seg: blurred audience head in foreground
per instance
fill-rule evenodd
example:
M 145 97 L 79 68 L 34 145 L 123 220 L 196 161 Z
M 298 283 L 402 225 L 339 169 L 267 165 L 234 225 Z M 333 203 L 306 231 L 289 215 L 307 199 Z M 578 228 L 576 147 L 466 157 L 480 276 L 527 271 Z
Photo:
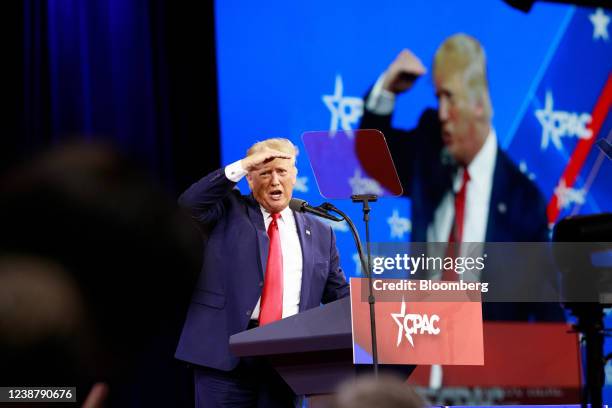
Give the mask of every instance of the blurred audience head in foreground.
M 381 375 L 378 379 L 372 376 L 362 376 L 353 381 L 345 383 L 339 388 L 337 393 L 334 398 L 331 408 L 421 408 L 425 407 L 425 402 L 414 389 L 405 382 L 395 376 Z
M 109 390 L 108 405 L 113 406 L 114 397 L 133 385 L 138 371 L 167 357 L 150 355 L 164 345 L 157 344 L 168 334 L 179 330 L 199 264 L 199 238 L 190 221 L 176 210 L 173 200 L 165 195 L 132 163 L 108 146 L 77 144 L 50 150 L 0 177 L 0 362 L 0 386 L 77 386 L 77 395 L 81 403 L 95 383 L 105 383 L 102 394 Z M 172 357 L 172 349 L 168 348 L 168 362 Z

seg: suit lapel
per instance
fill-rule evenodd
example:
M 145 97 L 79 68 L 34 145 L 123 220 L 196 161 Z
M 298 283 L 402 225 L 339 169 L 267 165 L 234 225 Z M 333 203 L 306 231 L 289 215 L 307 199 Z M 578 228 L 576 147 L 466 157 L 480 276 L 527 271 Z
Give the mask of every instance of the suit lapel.
M 485 242 L 494 242 L 507 241 L 499 234 L 504 231 L 505 221 L 507 217 L 508 194 L 507 190 L 509 177 L 507 170 L 504 164 L 505 157 L 503 152 L 498 148 L 493 178 L 489 208 L 489 215 L 487 223 L 487 230 L 485 236 Z
M 266 267 L 269 248 L 269 238 L 265 229 L 265 225 L 261 210 L 257 201 L 256 202 L 251 194 L 247 199 L 248 203 L 247 208 L 248 214 L 251 221 L 256 230 L 258 250 L 260 257 L 260 274 L 262 281 L 264 276 Z
M 299 308 L 300 312 L 308 308 L 306 302 L 308 298 L 310 290 L 310 285 L 308 284 L 312 281 L 313 265 L 312 234 L 311 228 L 307 219 L 303 214 L 299 213 L 293 212 L 296 222 L 296 226 L 301 246 L 302 256 L 302 277 Z

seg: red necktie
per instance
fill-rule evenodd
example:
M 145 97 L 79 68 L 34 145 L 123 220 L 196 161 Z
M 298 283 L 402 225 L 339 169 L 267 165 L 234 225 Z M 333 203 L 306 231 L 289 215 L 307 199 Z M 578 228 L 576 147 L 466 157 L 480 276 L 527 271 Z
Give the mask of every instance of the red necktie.
M 272 220 L 267 231 L 269 238 L 269 247 L 264 284 L 261 300 L 261 305 L 259 319 L 259 324 L 264 325 L 281 319 L 283 306 L 283 263 L 279 229 L 277 221 L 280 216 L 279 212 L 271 214 Z
M 449 235 L 446 256 L 454 258 L 460 254 L 460 245 L 462 241 L 464 224 L 465 205 L 467 184 L 470 180 L 470 176 L 466 166 L 465 168 L 464 166 L 462 182 L 459 192 L 455 196 L 455 213 L 454 222 Z M 452 267 L 443 270 L 442 281 L 457 281 L 457 275 Z

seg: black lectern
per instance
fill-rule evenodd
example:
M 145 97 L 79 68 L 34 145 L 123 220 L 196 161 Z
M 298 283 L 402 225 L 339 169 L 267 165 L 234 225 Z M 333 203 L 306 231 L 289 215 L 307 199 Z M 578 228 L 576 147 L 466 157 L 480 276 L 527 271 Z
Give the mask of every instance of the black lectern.
M 325 394 L 333 392 L 338 383 L 354 375 L 355 369 L 353 365 L 350 308 L 350 298 L 347 297 L 320 307 L 283 319 L 277 322 L 233 335 L 230 339 L 230 350 L 238 357 L 255 356 L 265 356 L 297 395 Z

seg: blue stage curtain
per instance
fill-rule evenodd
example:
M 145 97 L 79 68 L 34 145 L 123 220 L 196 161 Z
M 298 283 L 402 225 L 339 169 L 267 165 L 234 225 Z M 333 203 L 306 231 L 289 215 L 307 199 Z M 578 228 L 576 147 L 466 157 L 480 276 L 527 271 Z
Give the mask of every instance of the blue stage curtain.
M 24 0 L 24 95 L 25 143 L 30 148 L 42 149 L 69 139 L 105 140 L 111 142 L 123 152 L 137 160 L 169 189 L 173 190 L 174 177 L 167 74 L 163 35 L 163 3 L 140 0 L 96 0 L 92 1 L 72 0 Z

